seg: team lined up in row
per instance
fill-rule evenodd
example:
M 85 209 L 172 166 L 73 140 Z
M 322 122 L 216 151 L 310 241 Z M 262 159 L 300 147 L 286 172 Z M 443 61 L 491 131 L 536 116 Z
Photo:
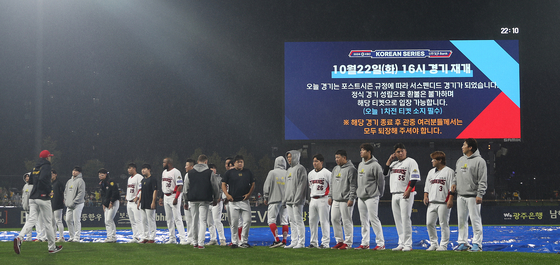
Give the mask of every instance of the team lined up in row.
M 343 150 L 336 151 L 335 158 L 337 164 L 332 173 L 323 166 L 324 158 L 320 153 L 313 157 L 313 170 L 308 174 L 303 166 L 299 163 L 300 153 L 295 150 L 275 159 L 275 168 L 269 172 L 263 188 L 265 203 L 268 207 L 268 222 L 275 241 L 270 247 L 305 248 L 305 227 L 303 221 L 303 205 L 309 201 L 309 221 L 311 236 L 309 248 L 329 248 L 330 236 L 329 211 L 336 241 L 335 249 L 349 249 L 352 245 L 353 231 L 352 214 L 357 201 L 362 227 L 362 243 L 357 249 L 369 249 L 370 225 L 376 235 L 374 250 L 385 250 L 385 242 L 378 214 L 379 199 L 384 193 L 385 177 L 389 176 L 393 215 L 399 238 L 395 251 L 410 251 L 412 247 L 412 235 L 411 214 L 416 182 L 420 180 L 420 172 L 414 159 L 407 157 L 405 145 L 398 143 L 383 169 L 373 154 L 373 146 L 362 143 L 360 154 L 362 161 L 356 169 Z M 158 203 L 164 206 L 169 233 L 167 244 L 176 243 L 175 226 L 179 232 L 180 244 L 192 244 L 196 248 L 204 248 L 204 236 L 207 227 L 211 232 L 210 244 L 217 244 L 218 234 L 221 246 L 226 244 L 221 220 L 222 210 L 225 203 L 231 230 L 231 247 L 249 248 L 248 235 L 251 223 L 251 209 L 248 200 L 255 187 L 255 176 L 245 167 L 242 155 L 226 159 L 226 172 L 222 180 L 215 167 L 209 169 L 208 158 L 202 154 L 197 161 L 187 160 L 185 167 L 187 173 L 183 179 L 179 170 L 173 167 L 173 161 L 169 158 L 164 158 L 161 188 L 163 194 Z M 428 205 L 427 224 L 431 245 L 428 250 L 446 250 L 449 239 L 448 217 L 453 204 L 453 197 L 457 196 L 459 228 L 458 250 L 482 251 L 482 227 L 480 215 L 480 204 L 486 189 L 486 162 L 479 156 L 476 139 L 466 139 L 462 148 L 464 156 L 459 159 L 455 171 L 446 166 L 445 154 L 439 150 L 431 154 L 433 168 L 428 174 L 425 186 L 424 204 Z M 57 253 L 63 246 L 54 246 L 56 226 L 60 232 L 59 241 L 63 241 L 62 207 L 57 206 L 53 195 L 53 208 L 50 207 L 50 194 L 62 189 L 56 183 L 56 175 L 52 174 L 53 183 L 51 187 L 50 161 L 51 154 L 46 150 L 40 153 L 41 159 L 32 173 L 30 182 L 35 183 L 29 197 L 29 214 L 25 225 L 18 237 L 14 238 L 14 250 L 19 254 L 22 240 L 40 220 L 44 223 L 50 253 Z M 133 231 L 133 242 L 144 243 L 154 243 L 156 230 L 155 213 L 158 188 L 158 182 L 151 174 L 151 166 L 147 164 L 142 165 L 142 175 L 137 173 L 135 164 L 129 164 L 126 196 L 128 213 Z M 85 185 L 81 177 L 81 168 L 76 167 L 65 187 L 62 199 L 67 208 L 66 220 L 69 228 L 70 241 L 79 241 L 81 229 L 80 221 Z M 98 172 L 107 234 L 106 242 L 116 242 L 116 228 L 113 220 L 119 207 L 119 193 L 116 184 L 109 179 L 107 170 L 101 168 Z M 474 235 L 472 248 L 467 241 L 469 216 L 472 222 Z M 435 224 L 439 217 L 443 237 L 438 245 Z M 276 222 L 279 216 L 282 228 L 283 240 L 279 239 Z M 180 206 L 183 206 L 188 230 L 186 235 Z M 318 243 L 318 225 L 320 221 L 323 239 Z M 288 225 L 291 225 L 291 243 L 287 244 Z M 286 170 L 286 159 L 290 166 Z
M 283 157 L 276 158 L 275 169 L 270 172 L 264 185 L 265 204 L 268 204 L 268 222 L 275 240 L 271 247 L 304 248 L 305 234 L 303 219 L 303 204 L 309 200 L 309 223 L 311 235 L 309 248 L 329 248 L 330 236 L 329 211 L 335 239 L 337 243 L 332 249 L 351 249 L 353 242 L 353 229 L 352 214 L 356 201 L 360 215 L 362 242 L 356 249 L 369 249 L 371 225 L 375 234 L 376 245 L 372 250 L 385 250 L 385 243 L 381 223 L 378 217 L 379 198 L 384 195 L 385 178 L 389 177 L 392 200 L 392 211 L 398 235 L 398 244 L 392 251 L 412 251 L 412 234 L 411 213 L 414 200 L 416 182 L 420 181 L 420 173 L 417 162 L 408 156 L 405 146 L 400 143 L 394 146 L 394 150 L 383 168 L 373 154 L 373 146 L 369 144 L 362 144 L 360 154 L 362 160 L 357 170 L 348 158 L 345 150 L 336 151 L 335 158 L 337 164 L 332 173 L 323 167 L 324 157 L 318 154 L 313 157 L 314 170 L 307 174 L 303 166 L 299 165 L 299 152 L 291 151 L 287 153 L 286 158 L 291 167 L 286 171 Z M 462 148 L 463 155 L 457 162 L 455 171 L 446 166 L 446 154 L 438 150 L 431 154 L 433 168 L 428 173 L 425 186 L 423 202 L 428 206 L 427 215 L 427 227 L 431 245 L 427 250 L 444 251 L 448 249 L 449 237 L 449 217 L 453 202 L 453 198 L 457 196 L 457 203 L 459 234 L 457 251 L 482 251 L 482 226 L 480 212 L 480 206 L 487 187 L 487 173 L 486 162 L 480 156 L 476 140 L 471 138 L 464 141 Z M 280 241 L 277 234 L 276 219 L 279 215 L 285 240 Z M 473 232 L 472 247 L 468 242 L 468 217 L 472 220 Z M 438 217 L 440 221 L 442 236 L 439 244 L 435 226 Z M 291 224 L 291 243 L 286 245 L 287 225 Z M 319 221 L 323 236 L 320 244 L 317 237 Z

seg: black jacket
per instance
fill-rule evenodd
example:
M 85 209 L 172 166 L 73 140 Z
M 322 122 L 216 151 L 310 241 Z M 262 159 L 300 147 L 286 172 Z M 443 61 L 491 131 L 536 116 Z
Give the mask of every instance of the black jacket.
M 33 188 L 30 194 L 30 199 L 36 199 L 49 200 L 51 199 L 50 194 L 52 190 L 51 177 L 51 164 L 46 158 L 41 158 L 37 163 L 30 177 L 29 184 L 33 184 Z
M 65 205 L 64 204 L 63 199 L 64 201 L 64 195 L 65 185 L 62 181 L 57 178 L 53 183 L 52 181 L 52 189 L 53 195 L 51 201 L 52 205 L 52 209 L 53 211 L 61 209 L 63 209 Z
M 107 178 L 99 183 L 101 191 L 101 195 L 102 203 L 105 207 L 109 207 L 109 204 L 120 199 L 120 196 L 117 184 L 115 183 L 111 180 Z

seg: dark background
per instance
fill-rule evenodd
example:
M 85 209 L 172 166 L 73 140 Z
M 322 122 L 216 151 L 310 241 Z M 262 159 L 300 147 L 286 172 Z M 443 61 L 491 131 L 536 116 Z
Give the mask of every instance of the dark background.
M 9 0 L 0 2 L 0 172 L 1 186 L 21 188 L 20 176 L 29 169 L 30 160 L 36 160 L 39 149 L 50 148 L 57 154 L 54 166 L 66 179 L 74 165 L 104 166 L 118 175 L 126 173 L 126 164 L 131 161 L 148 162 L 160 171 L 161 160 L 166 156 L 174 156 L 179 170 L 187 158 L 201 152 L 222 159 L 243 150 L 254 157 L 253 167 L 264 178 L 271 160 L 289 150 L 308 146 L 308 157 L 303 159 L 304 165 L 310 169 L 309 157 L 317 151 L 333 152 L 343 147 L 352 152 L 351 159 L 359 163 L 359 143 L 343 141 L 307 143 L 283 141 L 283 49 L 285 41 L 359 41 L 481 39 L 520 39 L 522 142 L 481 141 L 482 146 L 490 145 L 490 149 L 481 153 L 489 161 L 490 173 L 505 190 L 523 190 L 524 197 L 551 198 L 559 186 L 557 165 L 559 144 L 557 139 L 559 110 L 558 53 L 560 1 L 425 1 L 414 0 L 394 1 L 220 1 L 216 0 L 198 1 L 53 1 Z M 429 150 L 456 150 L 448 163 L 453 169 L 462 142 L 458 141 L 406 142 L 409 152 L 422 165 L 423 179 L 429 168 Z M 383 162 L 389 156 L 393 142 L 382 142 L 375 154 Z M 519 34 L 500 35 L 502 27 L 519 27 Z M 507 157 L 491 158 L 501 146 L 508 149 Z M 325 152 L 325 156 L 332 165 L 335 156 Z

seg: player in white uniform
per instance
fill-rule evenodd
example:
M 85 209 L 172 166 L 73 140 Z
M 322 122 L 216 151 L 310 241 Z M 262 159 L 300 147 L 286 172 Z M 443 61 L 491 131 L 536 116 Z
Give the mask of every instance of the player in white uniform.
M 321 154 L 316 154 L 313 158 L 313 167 L 315 168 L 308 173 L 308 180 L 310 191 L 309 216 L 310 237 L 310 244 L 308 248 L 315 248 L 328 249 L 330 241 L 330 223 L 329 218 L 330 206 L 328 203 L 328 196 L 330 191 L 331 175 L 332 174 L 328 169 L 323 168 L 324 158 Z M 322 239 L 320 245 L 318 242 L 318 228 L 319 222 L 321 223 Z
M 392 194 L 392 210 L 397 231 L 399 238 L 397 247 L 392 249 L 394 251 L 408 251 L 412 250 L 412 231 L 411 214 L 414 201 L 414 197 L 416 194 L 414 187 L 417 181 L 420 181 L 420 173 L 417 162 L 414 159 L 407 157 L 406 147 L 401 143 L 397 143 L 394 147 L 394 152 L 387 161 L 384 171 L 384 176 L 389 174 L 390 180 L 390 190 Z
M 446 157 L 444 152 L 440 151 L 435 151 L 430 155 L 433 168 L 429 172 L 426 179 L 424 194 L 424 204 L 428 206 L 426 217 L 426 224 L 431 246 L 426 251 L 446 251 L 449 240 L 450 232 L 449 223 L 448 219 L 453 205 L 453 195 L 452 184 L 454 176 L 454 171 L 450 168 L 446 166 Z M 438 217 L 441 229 L 441 242 L 438 247 L 438 238 L 435 225 Z
M 385 184 L 385 177 L 381 166 L 373 155 L 373 147 L 370 143 L 365 143 L 360 146 L 360 155 L 362 159 L 358 168 L 357 194 L 358 198 L 358 207 L 360 214 L 360 219 L 362 230 L 362 243 L 357 249 L 369 249 L 370 237 L 370 225 L 372 228 L 376 237 L 376 246 L 373 250 L 385 250 L 385 244 L 382 226 L 378 216 L 378 209 L 379 199 L 383 196 Z
M 183 201 L 184 213 L 187 231 L 187 237 L 186 244 L 190 244 L 194 246 L 198 246 L 194 239 L 194 227 L 193 218 L 190 205 L 188 200 L 186 197 L 186 190 L 183 191 L 183 197 L 184 195 Z M 186 173 L 184 179 L 187 180 L 188 178 L 188 172 L 193 169 L 194 166 L 196 162 L 192 159 L 187 159 L 185 166 Z
M 169 239 L 165 244 L 176 244 L 175 227 L 176 226 L 179 232 L 180 242 L 182 245 L 186 245 L 187 241 L 180 208 L 182 199 L 183 180 L 180 171 L 173 167 L 173 162 L 171 158 L 165 158 L 163 161 L 162 183 L 163 201 L 169 233 Z
M 141 184 L 143 177 L 137 173 L 137 165 L 131 162 L 128 166 L 128 171 L 129 177 L 127 183 L 126 199 L 127 203 L 127 211 L 131 225 L 133 236 L 132 240 L 129 241 L 129 243 L 137 243 L 142 241 L 143 234 L 144 234 L 142 222 L 142 211 L 138 209 L 139 199 L 139 193 L 141 189 Z
M 458 226 L 459 232 L 458 240 L 459 246 L 456 250 L 461 251 L 468 250 L 472 252 L 477 252 L 482 251 L 483 229 L 480 210 L 481 208 L 482 198 L 486 191 L 487 185 L 487 170 L 486 161 L 480 155 L 477 142 L 475 139 L 470 138 L 465 140 L 462 147 L 462 151 L 464 155 L 457 160 L 455 172 L 454 185 L 456 185 L 457 199 Z M 472 248 L 469 249 L 467 240 L 468 236 L 468 225 L 467 218 L 470 218 L 473 230 Z

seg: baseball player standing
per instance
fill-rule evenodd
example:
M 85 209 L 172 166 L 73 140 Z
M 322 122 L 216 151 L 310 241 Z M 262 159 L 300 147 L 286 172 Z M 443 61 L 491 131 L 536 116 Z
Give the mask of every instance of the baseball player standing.
M 188 173 L 188 177 L 185 181 L 185 187 L 189 205 L 193 219 L 193 232 L 195 243 L 195 248 L 204 249 L 205 234 L 207 226 L 208 208 L 210 204 L 216 205 L 220 196 L 219 189 L 219 184 L 213 171 L 207 166 L 208 159 L 206 155 L 203 154 L 198 157 L 197 164 Z
M 448 218 L 453 204 L 453 197 L 452 184 L 454 176 L 454 171 L 450 168 L 446 166 L 446 157 L 444 152 L 440 151 L 435 151 L 430 155 L 433 168 L 429 172 L 426 179 L 424 194 L 424 204 L 428 206 L 426 217 L 426 223 L 431 245 L 426 251 L 446 251 L 449 240 L 450 233 L 449 222 Z M 441 242 L 438 247 L 438 239 L 435 225 L 438 217 L 441 229 Z
M 194 246 L 198 246 L 194 238 L 195 237 L 193 227 L 194 227 L 192 214 L 190 204 L 186 195 L 187 190 L 183 188 L 183 204 L 185 220 L 187 231 L 187 237 L 186 244 L 190 244 Z M 188 172 L 193 169 L 193 168 L 196 163 L 197 162 L 192 159 L 187 159 L 187 160 L 185 164 L 185 169 L 186 173 L 184 179 L 188 179 Z
M 397 231 L 399 238 L 397 247 L 392 249 L 394 251 L 412 251 L 412 231 L 411 214 L 414 201 L 414 197 L 416 193 L 414 188 L 417 181 L 420 181 L 420 173 L 417 162 L 414 159 L 407 157 L 406 147 L 401 143 L 397 143 L 394 147 L 394 152 L 387 161 L 384 171 L 384 175 L 389 174 L 390 180 L 390 190 L 392 194 L 392 210 Z
M 163 160 L 163 166 L 164 170 L 162 173 L 162 191 L 164 195 L 163 201 L 169 233 L 169 240 L 164 244 L 176 244 L 175 225 L 179 233 L 180 241 L 181 245 L 186 245 L 187 241 L 180 208 L 182 204 L 182 198 L 183 180 L 180 171 L 173 167 L 173 163 L 172 159 L 168 157 Z
M 106 238 L 105 243 L 114 243 L 117 241 L 116 232 L 116 226 L 114 220 L 114 218 L 117 213 L 120 206 L 120 193 L 117 186 L 109 177 L 109 172 L 103 168 L 98 171 L 98 175 L 100 180 L 99 186 L 100 185 L 105 224 L 107 237 Z
M 347 154 L 345 150 L 338 150 L 335 154 L 335 160 L 337 165 L 333 170 L 331 179 L 332 189 L 328 196 L 328 204 L 332 206 L 331 215 L 331 220 L 334 234 L 337 244 L 331 249 L 351 249 L 353 242 L 353 223 L 352 218 L 354 203 L 356 199 L 357 179 L 357 170 L 350 160 L 347 159 Z M 344 238 L 341 224 L 341 220 L 344 228 Z
M 285 178 L 287 174 L 286 167 L 286 161 L 283 156 L 278 156 L 275 160 L 274 169 L 269 172 L 263 186 L 264 205 L 268 205 L 268 224 L 275 241 L 269 248 L 276 248 L 285 245 L 289 228 L 288 227 L 289 220 L 287 211 L 285 205 L 282 205 L 282 199 L 284 198 L 285 188 Z M 283 239 L 281 242 L 278 236 L 277 217 L 280 216 L 280 223 L 282 227 Z
M 137 167 L 135 163 L 130 163 L 127 170 L 129 175 L 127 183 L 126 199 L 127 203 L 127 211 L 131 225 L 133 236 L 132 240 L 129 241 L 129 243 L 137 243 L 142 241 L 142 235 L 144 234 L 142 222 L 142 212 L 138 209 L 139 199 L 139 193 L 141 189 L 141 184 L 143 177 L 137 173 Z
M 79 166 L 75 166 L 72 171 L 72 177 L 66 182 L 64 194 L 64 202 L 67 206 L 66 217 L 65 217 L 68 228 L 69 236 L 68 242 L 80 242 L 81 230 L 81 217 L 84 206 L 86 190 L 85 187 L 85 183 L 82 177 L 82 168 Z
M 382 227 L 381 223 L 378 216 L 378 206 L 380 197 L 383 196 L 385 184 L 385 182 L 382 168 L 378 161 L 373 155 L 373 147 L 370 143 L 365 143 L 360 146 L 360 155 L 362 159 L 358 168 L 357 194 L 358 198 L 358 207 L 360 214 L 362 241 L 361 245 L 357 249 L 369 249 L 370 237 L 370 223 L 376 237 L 376 246 L 373 250 L 385 250 L 385 244 Z
M 308 248 L 315 248 L 328 249 L 330 241 L 330 225 L 329 218 L 330 206 L 328 203 L 328 196 L 330 191 L 331 179 L 331 172 L 327 169 L 323 167 L 324 159 L 323 154 L 316 154 L 313 158 L 313 167 L 315 168 L 308 173 L 308 181 L 310 192 L 309 214 L 310 240 L 310 244 Z M 321 223 L 322 237 L 321 244 L 318 243 L 318 228 L 319 222 Z
M 463 156 L 459 158 L 456 164 L 455 177 L 453 184 L 456 185 L 456 190 L 458 195 L 457 200 L 458 224 L 459 233 L 458 240 L 459 246 L 456 250 L 461 251 L 468 250 L 472 252 L 477 252 L 482 251 L 483 230 L 480 211 L 481 209 L 482 198 L 486 192 L 487 184 L 487 170 L 486 161 L 480 155 L 476 139 L 470 138 L 464 141 L 462 148 Z M 472 248 L 469 249 L 467 241 L 468 235 L 468 225 L 467 218 L 470 218 L 473 230 Z
M 288 168 L 285 180 L 285 195 L 281 205 L 285 205 L 289 216 L 289 220 L 291 227 L 291 243 L 283 248 L 305 248 L 305 227 L 303 217 L 303 207 L 309 194 L 308 189 L 307 174 L 306 169 L 299 163 L 300 155 L 300 151 L 293 150 L 286 153 L 287 162 L 290 164 L 290 168 Z

